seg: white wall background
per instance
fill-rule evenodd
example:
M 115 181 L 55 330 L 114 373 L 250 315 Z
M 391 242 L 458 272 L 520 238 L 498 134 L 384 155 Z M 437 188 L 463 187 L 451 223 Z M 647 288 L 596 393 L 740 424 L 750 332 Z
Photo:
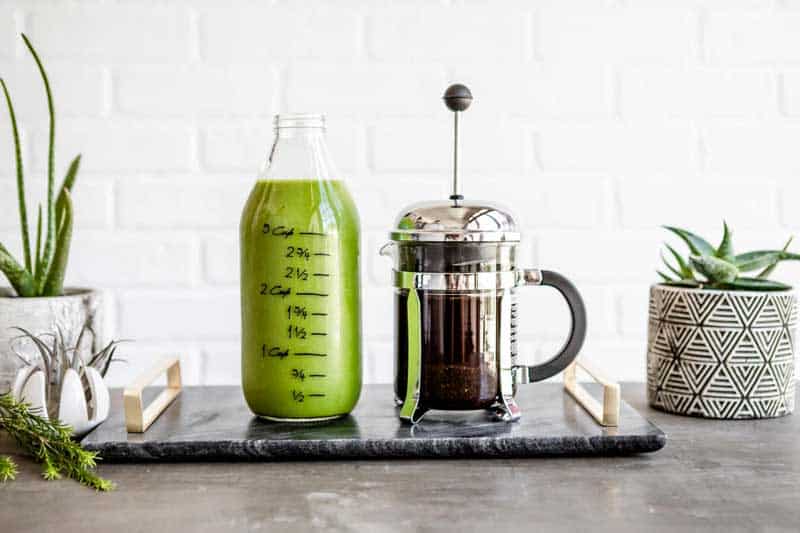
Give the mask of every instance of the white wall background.
M 591 323 L 585 354 L 620 380 L 644 378 L 647 285 L 654 280 L 663 223 L 688 226 L 717 240 L 723 216 L 735 228 L 739 247 L 779 247 L 800 222 L 800 10 L 797 2 L 760 0 L 447 2 L 394 2 L 30 1 L 0 1 L 0 73 L 10 86 L 22 124 L 29 184 L 41 187 L 46 166 L 45 98 L 34 67 L 17 34 L 25 30 L 44 57 L 57 98 L 57 166 L 63 170 L 76 152 L 85 154 L 76 189 L 77 225 L 69 273 L 70 284 L 108 288 L 117 336 L 136 339 L 125 351 L 130 364 L 114 369 L 111 381 L 122 384 L 162 353 L 181 353 L 187 383 L 237 383 L 239 374 L 237 224 L 243 201 L 272 140 L 271 115 L 280 111 L 324 111 L 329 117 L 329 141 L 339 166 L 348 173 L 362 216 L 366 381 L 389 382 L 392 374 L 389 264 L 376 253 L 396 212 L 409 201 L 447 196 L 452 119 L 438 98 L 450 82 L 467 82 L 477 99 L 463 120 L 465 193 L 511 205 L 525 226 L 523 263 L 556 269 L 573 278 L 585 294 Z M 531 289 L 523 300 L 522 352 L 543 354 L 556 348 L 567 327 L 566 307 L 548 289 Z M 0 112 L 0 239 L 19 250 L 9 120 Z M 783 266 L 777 276 L 797 284 L 800 269 Z

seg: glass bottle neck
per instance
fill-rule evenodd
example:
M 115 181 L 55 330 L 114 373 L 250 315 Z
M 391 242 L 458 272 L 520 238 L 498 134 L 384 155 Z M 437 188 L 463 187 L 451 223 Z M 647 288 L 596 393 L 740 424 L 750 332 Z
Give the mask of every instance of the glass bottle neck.
M 266 167 L 261 173 L 260 179 L 314 179 L 325 180 L 338 179 L 338 174 L 330 157 L 325 138 L 325 121 L 322 115 L 277 115 L 274 120 L 275 137 Z

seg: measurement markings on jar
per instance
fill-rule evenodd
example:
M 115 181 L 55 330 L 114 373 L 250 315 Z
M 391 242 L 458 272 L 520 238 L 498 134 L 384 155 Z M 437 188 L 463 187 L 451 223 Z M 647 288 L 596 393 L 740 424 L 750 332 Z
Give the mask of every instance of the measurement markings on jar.
M 290 374 L 292 378 L 297 379 L 304 382 L 306 378 L 325 378 L 327 374 L 314 373 L 306 374 L 305 369 L 297 368 L 292 368 Z
M 331 256 L 331 254 L 326 252 L 317 252 L 313 254 L 314 256 L 329 257 Z
M 314 336 L 327 336 L 327 333 L 325 332 L 312 332 L 311 335 Z
M 320 357 L 327 357 L 327 353 L 307 352 L 295 352 L 294 355 L 297 356 L 301 356 Z
M 308 397 L 325 397 L 325 394 L 321 393 L 312 393 L 308 394 Z
M 314 316 L 328 316 L 328 314 L 323 312 L 312 312 L 311 315 Z
M 304 232 L 298 232 L 299 235 L 312 236 L 319 236 L 326 237 L 327 235 L 326 233 L 316 232 L 311 232 L 308 231 Z
M 295 294 L 298 296 L 310 296 L 325 297 L 330 296 L 326 293 L 312 292 L 296 292 Z
M 328 277 L 331 275 L 327 273 L 313 273 L 313 276 L 318 277 Z
M 290 349 L 283 349 L 280 347 L 272 347 L 268 350 L 266 344 L 262 344 L 262 357 L 276 357 L 280 359 L 284 359 L 290 355 Z

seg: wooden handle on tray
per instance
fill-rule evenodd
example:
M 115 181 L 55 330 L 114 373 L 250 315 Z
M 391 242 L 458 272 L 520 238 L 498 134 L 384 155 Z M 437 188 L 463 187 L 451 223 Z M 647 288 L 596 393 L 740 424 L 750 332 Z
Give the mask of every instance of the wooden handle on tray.
M 127 431 L 133 433 L 144 433 L 180 393 L 182 387 L 179 357 L 167 357 L 158 362 L 146 372 L 139 376 L 129 387 L 125 388 L 123 393 L 125 417 Z M 145 408 L 143 404 L 142 391 L 164 372 L 167 372 L 167 387 Z
M 620 386 L 603 375 L 594 368 L 586 363 L 576 359 L 564 372 L 564 388 L 601 426 L 618 426 L 620 410 Z M 579 366 L 597 382 L 603 386 L 603 400 L 602 405 L 583 388 L 576 380 L 576 369 Z

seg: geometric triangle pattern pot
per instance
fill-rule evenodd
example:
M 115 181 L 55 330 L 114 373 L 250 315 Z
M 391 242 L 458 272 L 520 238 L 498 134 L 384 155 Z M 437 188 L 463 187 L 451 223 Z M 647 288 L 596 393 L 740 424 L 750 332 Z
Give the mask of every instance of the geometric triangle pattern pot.
M 746 419 L 779 417 L 791 413 L 795 403 L 795 347 L 797 319 L 797 300 L 794 291 L 764 292 L 709 290 L 654 285 L 650 288 L 647 361 L 648 401 L 652 407 L 672 413 L 718 419 Z

